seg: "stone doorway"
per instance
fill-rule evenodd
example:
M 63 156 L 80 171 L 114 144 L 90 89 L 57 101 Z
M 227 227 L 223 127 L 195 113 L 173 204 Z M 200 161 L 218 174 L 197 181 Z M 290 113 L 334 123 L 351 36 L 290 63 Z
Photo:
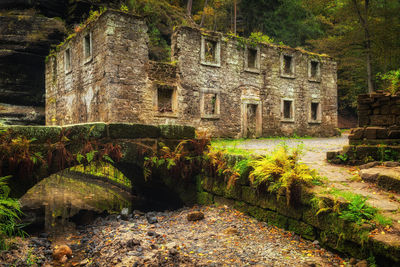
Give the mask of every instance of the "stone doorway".
M 261 106 L 261 102 L 257 101 L 245 101 L 242 105 L 242 137 L 247 138 L 256 138 L 261 136 L 262 132 L 262 121 Z

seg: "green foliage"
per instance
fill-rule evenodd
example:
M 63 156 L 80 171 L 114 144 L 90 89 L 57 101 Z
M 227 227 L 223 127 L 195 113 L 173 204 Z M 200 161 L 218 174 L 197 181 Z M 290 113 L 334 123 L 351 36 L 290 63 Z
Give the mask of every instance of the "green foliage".
M 123 4 L 121 4 L 120 11 L 125 12 L 123 13 L 128 13 L 129 11 L 129 9 L 127 5 Z
M 0 250 L 4 250 L 8 249 L 8 244 L 5 239 L 9 237 L 16 236 L 25 236 L 26 234 L 22 229 L 22 225 L 18 223 L 19 217 L 22 214 L 20 209 L 20 205 L 18 200 L 9 197 L 10 189 L 8 186 L 6 180 L 10 177 L 2 177 L 0 180 Z
M 102 160 L 104 161 L 93 161 L 89 164 L 83 165 L 83 164 L 75 166 L 70 168 L 71 171 L 80 172 L 86 174 L 92 175 L 94 176 L 106 178 L 110 180 L 125 186 L 128 188 L 131 188 L 131 182 L 129 178 L 128 178 L 121 172 L 116 168 L 107 160 Z
M 348 154 L 344 153 L 342 154 L 340 154 L 336 156 L 336 157 L 342 161 L 342 162 L 346 162 L 349 158 Z
M 3 168 L 7 167 L 8 174 L 12 174 L 18 177 L 31 177 L 33 170 L 34 166 L 44 162 L 41 153 L 32 151 L 31 148 L 31 143 L 37 140 L 35 139 L 28 139 L 23 136 L 17 136 L 10 130 L 3 130 L 0 134 L 0 175 L 2 175 Z M 3 162 L 7 162 L 7 166 L 3 166 Z
M 143 172 L 145 180 L 149 179 L 155 170 L 167 170 L 171 176 L 182 179 L 189 179 L 196 176 L 192 174 L 199 172 L 202 168 L 203 158 L 209 144 L 210 140 L 206 133 L 197 133 L 197 137 L 195 139 L 183 140 L 178 145 L 173 148 L 170 147 L 161 142 L 158 143 L 159 149 L 155 150 L 150 147 L 145 147 L 142 153 L 144 156 Z
M 294 47 L 304 45 L 307 39 L 316 38 L 322 35 L 322 31 L 321 26 L 317 19 L 303 3 L 301 0 L 272 0 L 267 1 L 251 0 L 245 0 L 240 2 L 239 8 L 241 13 L 245 19 L 245 24 L 244 33 L 246 36 L 258 31 L 272 37 L 279 42 L 282 41 Z
M 373 219 L 373 221 L 374 221 L 378 224 L 384 227 L 389 226 L 391 226 L 393 222 L 393 220 L 392 219 L 385 216 L 379 213 L 376 213 Z
M 250 173 L 250 180 L 253 186 L 260 190 L 266 190 L 270 192 L 276 192 L 278 197 L 281 193 L 285 193 L 287 201 L 287 204 L 294 204 L 299 201 L 301 188 L 304 186 L 312 187 L 313 181 L 319 179 L 315 170 L 311 169 L 306 165 L 298 162 L 301 152 L 297 147 L 291 151 L 285 146 L 280 146 L 274 153 L 255 160 L 249 164 L 254 168 Z
M 261 32 L 252 32 L 249 37 L 249 40 L 253 43 L 261 43 L 270 44 L 274 43 L 274 39 L 265 34 L 264 34 Z
M 395 95 L 399 93 L 400 89 L 400 69 L 396 69 L 398 70 L 393 70 L 386 73 L 377 73 L 377 75 L 376 75 L 379 80 L 383 81 L 384 85 L 384 90 L 388 92 L 392 95 Z
M 375 215 L 377 211 L 376 209 L 366 204 L 366 198 L 363 197 L 359 195 L 355 195 L 352 199 L 348 205 L 346 209 L 342 210 L 339 217 L 348 221 L 354 222 L 360 225 L 366 221 L 369 221 L 374 218 Z

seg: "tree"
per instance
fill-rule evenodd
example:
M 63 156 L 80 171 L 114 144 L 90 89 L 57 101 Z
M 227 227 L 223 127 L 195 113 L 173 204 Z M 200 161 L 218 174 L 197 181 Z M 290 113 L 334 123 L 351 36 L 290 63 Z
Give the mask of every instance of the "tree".
M 193 0 L 188 0 L 187 7 L 187 15 L 190 16 L 191 16 L 192 12 Z
M 352 0 L 352 2 L 357 12 L 358 17 L 361 25 L 364 30 L 364 36 L 365 34 L 364 40 L 366 59 L 367 79 L 368 89 L 368 93 L 373 93 L 374 89 L 372 81 L 372 76 L 371 55 L 371 43 L 369 27 L 369 0 L 364 0 L 364 15 L 361 14 L 361 12 L 358 1 L 356 0 Z

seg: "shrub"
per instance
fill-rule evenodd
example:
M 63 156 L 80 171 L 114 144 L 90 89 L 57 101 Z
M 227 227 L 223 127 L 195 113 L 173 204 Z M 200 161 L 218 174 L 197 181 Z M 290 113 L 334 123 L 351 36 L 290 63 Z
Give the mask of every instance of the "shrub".
M 383 81 L 385 86 L 384 90 L 388 92 L 393 95 L 398 94 L 400 90 L 400 69 L 396 69 L 398 70 L 393 70 L 383 74 L 379 73 L 377 74 L 377 78 Z
M 313 181 L 318 180 L 319 179 L 315 171 L 304 164 L 298 162 L 298 159 L 301 154 L 300 148 L 296 148 L 291 151 L 285 146 L 282 146 L 271 155 L 263 157 L 259 159 L 254 160 L 249 164 L 254 168 L 250 173 L 250 180 L 253 186 L 257 188 L 260 191 L 265 190 L 277 193 L 278 198 L 282 194 L 286 195 L 287 204 L 296 204 L 300 200 L 301 190 L 302 186 L 313 186 Z
M 10 189 L 6 182 L 9 177 L 2 177 L 0 180 L 0 250 L 8 249 L 8 245 L 5 239 L 9 237 L 17 235 L 18 236 L 24 236 L 26 233 L 21 229 L 23 225 L 17 223 L 21 214 L 20 206 L 19 202 L 15 199 L 9 197 Z

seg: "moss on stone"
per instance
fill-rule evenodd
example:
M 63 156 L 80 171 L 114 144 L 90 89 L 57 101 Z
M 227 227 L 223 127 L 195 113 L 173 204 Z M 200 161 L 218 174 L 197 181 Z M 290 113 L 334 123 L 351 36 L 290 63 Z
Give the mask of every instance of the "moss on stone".
M 200 204 L 205 205 L 209 205 L 214 203 L 213 199 L 213 195 L 209 193 L 205 192 L 197 192 L 197 203 Z
M 28 139 L 37 139 L 32 143 L 45 143 L 48 141 L 54 143 L 58 141 L 60 136 L 61 131 L 61 127 L 55 126 L 8 126 L 6 127 L 0 127 L 0 130 L 8 130 L 12 131 L 15 137 L 22 136 L 26 137 Z
M 107 137 L 107 133 L 106 124 L 104 123 L 87 123 L 83 124 L 79 124 L 64 126 L 62 128 L 66 134 L 67 132 L 68 134 L 68 138 L 72 140 L 80 140 L 85 139 L 83 140 L 92 139 L 98 139 Z
M 301 205 L 296 205 L 296 207 L 288 205 L 287 206 L 287 201 L 285 196 L 279 196 L 276 203 L 276 210 L 278 213 L 283 215 L 287 217 L 293 218 L 297 220 L 299 220 L 301 217 L 302 219 L 303 211 L 303 206 Z
M 278 212 L 270 211 L 266 211 L 267 216 L 267 220 L 268 224 L 278 226 L 276 227 L 283 228 L 287 228 L 288 220 L 288 218 L 277 213 Z
M 268 211 L 265 210 L 256 206 L 250 205 L 248 209 L 248 213 L 253 217 L 260 221 L 268 222 L 267 221 L 269 216 Z
M 219 196 L 223 196 L 225 192 L 226 186 L 224 182 L 217 180 L 219 179 L 214 179 L 212 188 L 211 192 Z
M 295 233 L 300 235 L 305 238 L 310 240 L 314 240 L 316 238 L 316 234 L 313 226 L 310 225 L 300 221 L 288 218 L 288 230 L 291 231 L 295 232 Z
M 224 197 L 237 200 L 241 200 L 241 186 L 235 184 L 235 185 L 232 186 L 228 188 L 229 187 L 225 186 L 224 195 Z
M 378 186 L 379 186 L 387 190 L 392 190 L 396 192 L 400 192 L 400 177 L 398 173 L 398 172 L 388 170 L 386 172 L 379 174 L 377 182 Z
M 238 210 L 242 212 L 247 214 L 248 212 L 248 204 L 244 203 L 246 202 L 240 201 L 236 201 L 235 200 L 234 205 L 233 207 Z
M 158 126 L 159 130 L 160 130 L 161 138 L 170 139 L 191 139 L 195 138 L 195 127 L 176 125 L 162 125 Z
M 160 137 L 160 130 L 158 127 L 150 125 L 133 124 L 123 123 L 109 123 L 108 126 L 109 137 L 113 139 L 125 139 L 148 138 L 156 138 Z

